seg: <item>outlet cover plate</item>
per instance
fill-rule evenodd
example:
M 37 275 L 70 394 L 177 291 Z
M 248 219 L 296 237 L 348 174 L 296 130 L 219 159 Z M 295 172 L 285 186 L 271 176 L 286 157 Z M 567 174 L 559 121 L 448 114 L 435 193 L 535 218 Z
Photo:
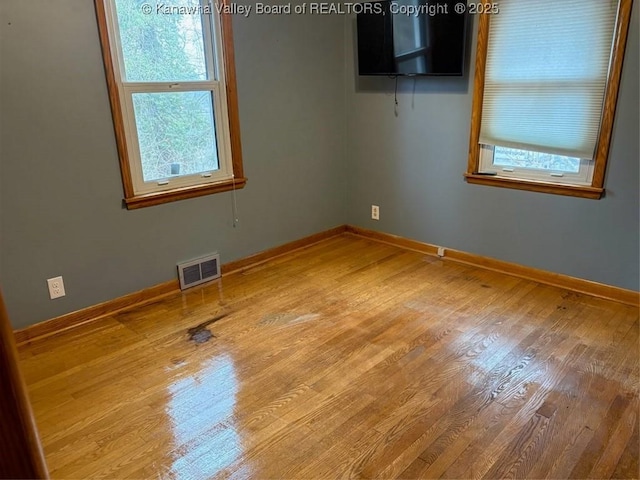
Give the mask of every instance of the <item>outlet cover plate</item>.
M 62 276 L 58 276 L 53 278 L 47 279 L 47 282 L 49 291 L 50 299 L 54 299 L 62 297 L 66 295 Z

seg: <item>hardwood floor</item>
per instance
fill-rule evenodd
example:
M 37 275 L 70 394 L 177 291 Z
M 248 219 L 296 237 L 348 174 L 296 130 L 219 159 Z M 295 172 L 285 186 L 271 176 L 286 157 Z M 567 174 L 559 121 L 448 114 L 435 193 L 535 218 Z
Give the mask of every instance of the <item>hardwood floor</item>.
M 179 479 L 228 478 L 638 478 L 639 309 L 432 257 L 344 234 L 199 288 L 20 347 L 21 362 L 52 478 L 154 478 Z

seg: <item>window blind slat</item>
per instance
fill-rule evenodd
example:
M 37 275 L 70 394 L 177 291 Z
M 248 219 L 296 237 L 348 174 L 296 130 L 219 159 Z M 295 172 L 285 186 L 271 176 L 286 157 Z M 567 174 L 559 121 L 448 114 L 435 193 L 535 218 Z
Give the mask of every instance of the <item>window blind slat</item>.
M 500 5 L 500 13 L 491 18 L 485 77 L 480 143 L 532 150 L 589 159 L 593 158 L 598 136 L 617 10 L 618 1 L 602 0 L 503 0 Z

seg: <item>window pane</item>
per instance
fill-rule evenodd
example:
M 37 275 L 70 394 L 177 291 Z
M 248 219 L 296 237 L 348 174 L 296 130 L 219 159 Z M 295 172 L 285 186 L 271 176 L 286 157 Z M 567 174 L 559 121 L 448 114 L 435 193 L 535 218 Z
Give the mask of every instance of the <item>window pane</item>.
M 516 167 L 556 171 L 561 172 L 570 172 L 575 173 L 579 172 L 580 166 L 580 159 L 578 158 L 564 156 L 538 152 L 495 146 L 493 164 L 499 166 Z
M 116 0 L 116 8 L 121 42 L 124 59 L 124 80 L 130 82 L 147 82 L 196 81 L 207 80 L 207 72 L 204 51 L 203 28 L 200 14 L 201 6 L 199 0 L 172 0 L 171 5 L 172 10 L 167 11 L 162 9 L 163 4 L 157 4 L 143 0 Z
M 213 100 L 211 91 L 196 91 L 192 92 L 162 93 L 133 93 L 133 101 L 144 181 L 148 181 L 212 171 L 219 168 L 213 111 Z
M 593 159 L 600 129 L 618 1 L 594 0 L 513 0 L 500 3 L 500 13 L 492 17 L 489 28 L 480 135 L 479 139 L 481 143 L 589 159 Z

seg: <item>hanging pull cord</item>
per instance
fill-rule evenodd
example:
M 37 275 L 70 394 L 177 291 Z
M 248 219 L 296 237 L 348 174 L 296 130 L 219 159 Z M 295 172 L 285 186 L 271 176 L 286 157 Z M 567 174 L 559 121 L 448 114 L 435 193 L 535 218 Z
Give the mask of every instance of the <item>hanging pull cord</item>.
M 232 208 L 233 224 L 233 228 L 236 228 L 239 222 L 238 214 L 237 209 L 236 188 L 235 181 L 235 174 L 236 173 L 232 174 Z
M 397 93 L 398 91 L 398 76 L 395 76 L 395 84 L 394 99 L 395 103 L 394 108 L 394 113 L 397 118 L 399 114 L 398 105 Z

